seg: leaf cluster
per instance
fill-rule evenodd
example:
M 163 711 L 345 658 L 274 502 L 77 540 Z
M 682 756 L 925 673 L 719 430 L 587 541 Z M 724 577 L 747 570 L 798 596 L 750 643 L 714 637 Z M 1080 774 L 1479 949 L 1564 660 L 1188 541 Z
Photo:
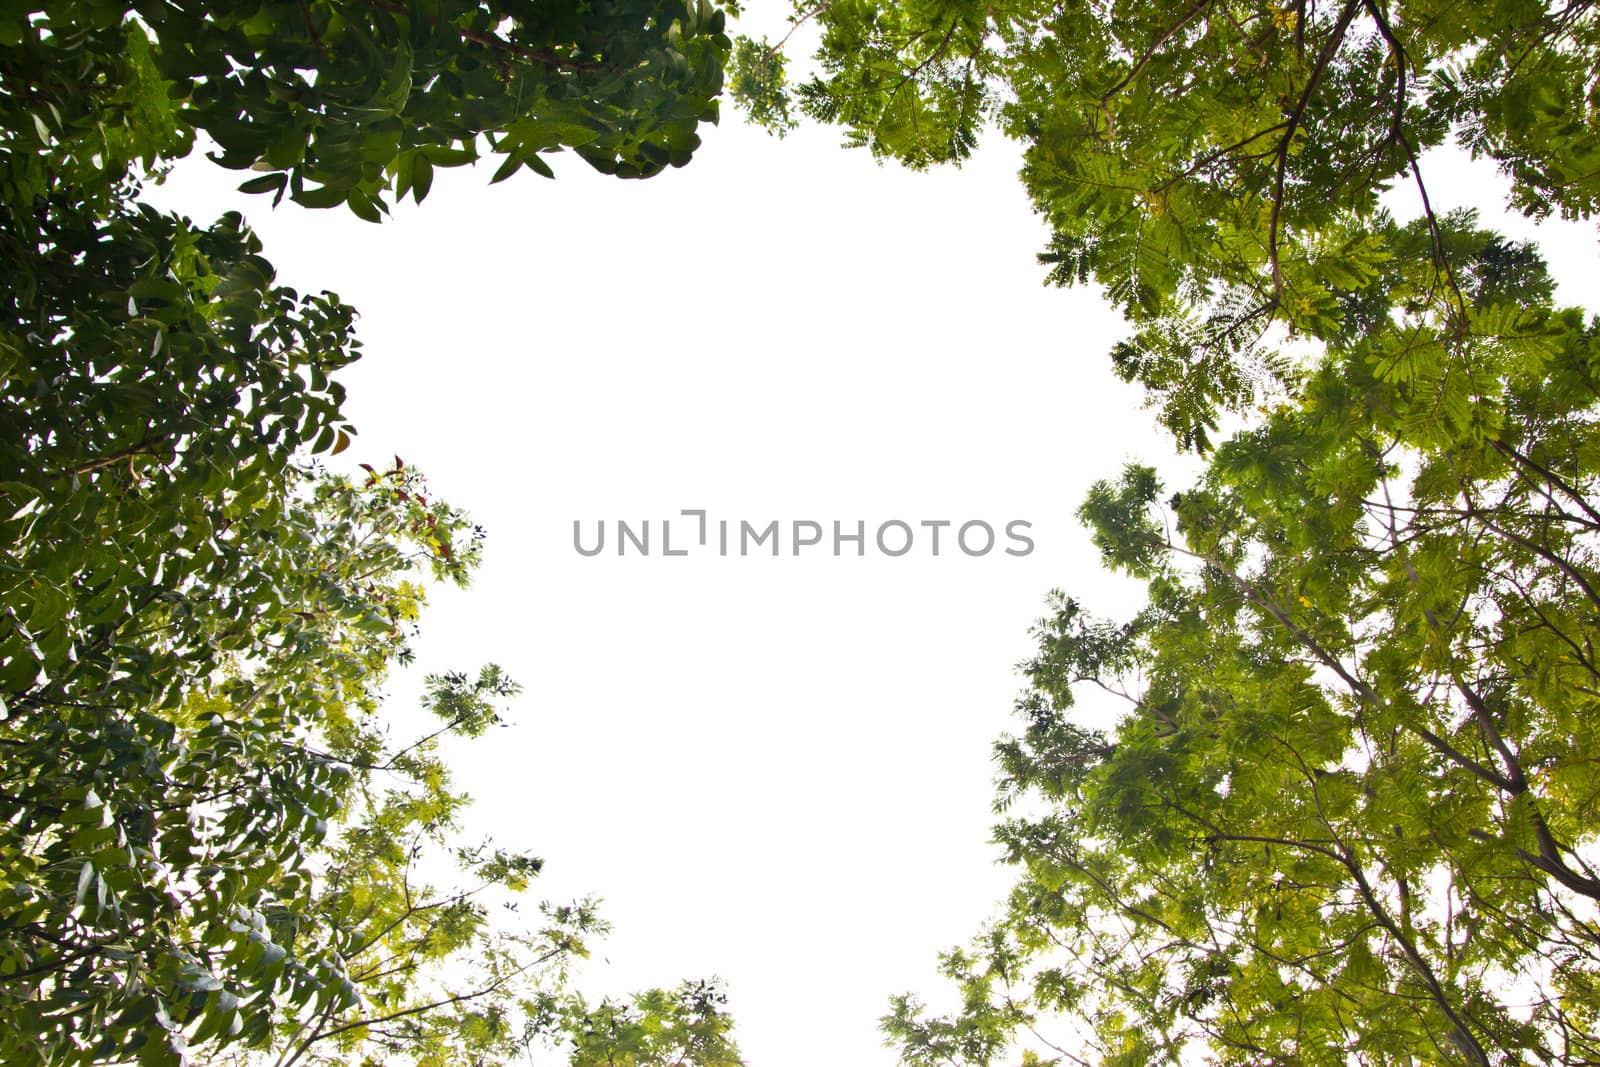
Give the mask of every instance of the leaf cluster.
M 1224 411 L 1245 411 L 1264 394 L 1293 386 L 1298 364 L 1279 353 L 1285 338 L 1331 341 L 1357 328 L 1347 316 L 1352 293 L 1374 299 L 1373 281 L 1397 262 L 1406 265 L 1405 285 L 1377 287 L 1388 314 L 1420 345 L 1448 349 L 1472 328 L 1460 261 L 1448 246 L 1450 226 L 1434 210 L 1420 157 L 1451 140 L 1496 163 L 1510 181 L 1512 204 L 1533 215 L 1590 216 L 1600 190 L 1596 132 L 1600 108 L 1590 74 L 1600 63 L 1600 21 L 1592 4 L 1498 1 L 1464 6 L 1439 2 L 1187 0 L 978 3 L 910 0 L 839 0 L 802 9 L 823 25 L 816 76 L 795 90 L 802 112 L 845 128 L 847 143 L 918 168 L 967 158 L 987 125 L 1024 145 L 1023 181 L 1052 235 L 1041 259 L 1055 284 L 1097 283 L 1130 320 L 1130 336 L 1111 353 L 1118 373 L 1147 387 L 1153 405 L 1184 447 L 1207 450 Z M 1423 248 L 1381 216 L 1380 196 L 1402 182 L 1415 186 L 1431 241 Z
M 138 202 L 140 183 L 204 139 L 224 166 L 258 172 L 243 188 L 378 220 L 397 197 L 425 198 L 434 169 L 501 155 L 496 181 L 568 148 L 605 173 L 640 178 L 687 161 L 714 110 L 728 48 L 719 11 L 704 3 L 609 0 L 563 5 L 353 2 L 73 2 L 0 5 L 0 456 L 0 1057 L 6 1064 L 489 1064 L 590 1040 L 593 1014 L 566 985 L 568 969 L 603 928 L 590 901 L 518 911 L 541 861 L 464 835 L 466 796 L 451 777 L 445 746 L 495 729 L 517 687 L 498 667 L 428 678 L 422 706 L 435 726 L 398 742 L 381 707 L 388 670 L 405 662 L 429 583 L 469 581 L 484 534 L 400 459 L 351 477 L 327 473 L 320 461 L 353 445 L 337 374 L 360 356 L 353 310 L 335 295 L 285 288 L 239 214 L 202 226 Z M 718 990 L 649 991 L 611 1015 L 648 1032 L 635 1062 L 738 1063 Z

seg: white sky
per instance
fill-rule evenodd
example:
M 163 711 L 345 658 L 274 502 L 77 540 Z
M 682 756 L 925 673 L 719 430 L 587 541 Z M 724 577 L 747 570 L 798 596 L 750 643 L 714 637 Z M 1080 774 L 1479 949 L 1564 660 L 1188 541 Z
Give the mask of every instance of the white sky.
M 992 738 L 1005 729 L 1045 592 L 1059 585 L 1105 614 L 1130 612 L 1132 587 L 1106 575 L 1072 515 L 1089 484 L 1135 457 L 1178 469 L 1136 391 L 1113 380 L 1106 355 L 1122 321 L 1090 291 L 1044 289 L 1034 256 L 1046 239 L 1016 178 L 1017 150 L 993 138 L 964 169 L 915 175 L 839 148 L 837 131 L 806 129 L 778 143 L 729 113 L 688 167 L 638 184 L 603 178 L 569 157 L 552 183 L 528 174 L 489 188 L 493 165 L 440 173 L 429 201 L 380 226 L 230 192 L 243 176 L 191 159 L 154 198 L 204 221 L 239 206 L 261 234 L 282 281 L 305 290 L 332 289 L 361 310 L 366 358 L 343 377 L 360 437 L 343 459 L 383 464 L 397 452 L 490 531 L 486 561 L 471 591 L 437 593 L 424 619 L 418 668 L 390 686 L 397 701 L 413 701 L 422 673 L 498 662 L 526 686 L 509 728 L 454 753 L 459 779 L 477 799 L 470 826 L 548 860 L 537 894 L 557 899 L 597 892 L 616 931 L 597 951 L 584 986 L 617 992 L 716 974 L 726 980 L 745 1058 L 757 1067 L 894 1063 L 875 1030 L 890 993 L 914 988 L 939 999 L 934 954 L 972 934 L 1008 885 L 988 842 Z M 690 507 L 735 521 L 938 519 L 1031 520 L 1037 550 L 1030 556 L 785 557 L 580 558 L 571 546 L 572 521 L 667 519 Z M 1553 256 L 1583 272 L 1593 258 L 1593 232 L 1565 226 Z M 1456 166 L 1444 205 L 1486 194 Z

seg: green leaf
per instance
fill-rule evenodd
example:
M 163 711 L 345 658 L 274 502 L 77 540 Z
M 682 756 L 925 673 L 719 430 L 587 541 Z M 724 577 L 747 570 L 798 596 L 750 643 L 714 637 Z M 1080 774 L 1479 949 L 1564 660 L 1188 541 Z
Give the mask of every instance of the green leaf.
M 416 203 L 420 203 L 429 193 L 433 180 L 433 164 L 425 153 L 418 152 L 413 158 L 412 175 L 413 198 Z
M 238 186 L 239 191 L 251 194 L 269 192 L 279 192 L 286 186 L 288 174 L 280 173 L 275 173 L 245 181 Z
M 303 206 L 315 208 L 331 208 L 345 202 L 352 190 L 330 186 L 324 186 L 319 188 L 291 191 L 290 198 Z

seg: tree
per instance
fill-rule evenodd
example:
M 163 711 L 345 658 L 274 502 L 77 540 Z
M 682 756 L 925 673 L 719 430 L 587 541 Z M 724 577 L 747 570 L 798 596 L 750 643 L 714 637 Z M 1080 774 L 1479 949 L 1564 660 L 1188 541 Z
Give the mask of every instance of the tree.
M 137 203 L 141 177 L 210 137 L 223 165 L 260 171 L 243 188 L 379 219 L 389 197 L 425 197 L 434 167 L 468 163 L 484 149 L 504 157 L 496 181 L 566 146 L 606 173 L 642 177 L 688 160 L 699 121 L 713 119 L 727 42 L 709 5 L 614 2 L 535 11 L 518 6 L 298 2 L 287 4 L 23 4 L 0 13 L 0 445 L 0 985 L 0 1059 L 9 1064 L 276 1062 L 498 1063 L 539 1041 L 592 1051 L 628 1039 L 640 1065 L 659 1054 L 702 1065 L 738 1063 L 717 988 L 702 983 L 590 1008 L 562 983 L 600 924 L 589 902 L 549 908 L 526 933 L 489 918 L 539 872 L 536 858 L 462 838 L 463 795 L 452 785 L 439 743 L 489 730 L 514 686 L 497 668 L 430 679 L 426 704 L 440 724 L 409 746 L 390 742 L 380 704 L 388 668 L 405 661 L 427 581 L 467 582 L 483 535 L 401 461 L 354 479 L 327 473 L 316 458 L 350 447 L 337 372 L 360 355 L 352 310 L 333 294 L 303 295 L 281 285 L 240 215 L 203 227 Z
M 1209 455 L 1199 483 L 1170 495 L 1143 465 L 1096 486 L 1081 510 L 1108 565 L 1144 581 L 1148 603 L 1130 619 L 1104 620 L 1060 594 L 1026 671 L 1021 734 L 1000 740 L 997 839 L 1020 874 L 999 920 L 943 961 L 960 1003 L 943 1015 L 903 995 L 883 1022 L 907 1064 L 992 1063 L 1019 1046 L 1024 1063 L 1586 1063 L 1600 1057 L 1600 878 L 1594 781 L 1597 664 L 1596 322 L 1554 305 L 1538 252 L 1433 209 L 1423 177 L 1425 151 L 1452 138 L 1501 165 L 1519 210 L 1589 218 L 1597 204 L 1596 16 L 1591 5 L 1378 3 L 895 4 L 840 1 L 799 12 L 822 22 L 821 74 L 798 90 L 804 112 L 848 126 L 851 141 L 916 167 L 964 158 L 987 120 L 1027 145 L 1023 179 L 1054 234 L 1043 259 L 1056 283 L 1098 282 L 1129 318 L 1131 336 L 1111 353 L 1119 374 L 1144 384 L 1179 443 Z M 1403 179 L 1416 185 L 1421 217 L 1400 225 L 1377 207 L 1382 191 Z M 1125 710 L 1086 718 L 1086 693 Z M 1223 411 L 1243 428 L 1215 440 Z M 735 78 L 769 94 L 778 81 Z
M 1109 564 L 1146 582 L 1149 604 L 1127 623 L 1096 619 L 1066 596 L 1042 625 L 1019 710 L 1028 728 L 997 745 L 1000 779 L 998 840 L 1022 871 L 1001 921 L 946 965 L 971 994 L 959 1019 L 927 1019 L 915 999 L 901 998 L 887 1023 L 915 1064 L 926 1049 L 953 1050 L 955 1034 L 1004 1034 L 1062 1015 L 1076 1021 L 1053 1039 L 1065 1061 L 1172 1062 L 1200 1047 L 1220 1062 L 1587 1063 L 1599 1052 L 1600 934 L 1595 856 L 1596 640 L 1595 355 L 1600 329 L 1574 312 L 1551 313 L 1536 354 L 1500 352 L 1492 371 L 1507 433 L 1420 447 L 1408 439 L 1416 398 L 1361 357 L 1324 360 L 1296 400 L 1218 448 L 1201 483 L 1165 502 L 1155 472 L 1137 465 L 1093 489 L 1082 512 Z M 1534 299 L 1549 285 L 1531 252 L 1479 233 L 1473 258 L 1487 280 L 1465 289 L 1469 300 Z M 1128 708 L 1108 731 L 1071 720 L 1083 689 L 1110 694 Z M 990 1063 L 1004 1040 L 971 1047 L 961 1062 Z
M 1394 358 L 1418 343 L 1448 345 L 1489 325 L 1470 318 L 1423 175 L 1423 154 L 1453 137 L 1506 172 L 1514 206 L 1533 215 L 1589 216 L 1600 204 L 1600 104 L 1590 74 L 1600 63 L 1600 28 L 1591 3 L 1386 3 L 1381 0 L 1283 3 L 1169 0 L 929 4 L 874 0 L 797 5 L 796 19 L 820 22 L 819 71 L 793 94 L 806 115 L 847 128 L 847 142 L 916 168 L 962 160 L 987 122 L 1026 147 L 1022 179 L 1053 235 L 1043 259 L 1059 285 L 1095 281 L 1128 317 L 1132 335 L 1111 354 L 1119 375 L 1147 386 L 1164 422 L 1186 447 L 1207 448 L 1221 409 L 1246 410 L 1259 387 L 1294 369 L 1274 349 L 1282 334 L 1325 340 L 1343 328 L 1343 294 L 1360 288 L 1397 254 L 1372 222 L 1382 190 L 1404 180 L 1421 194 L 1436 246 L 1414 266 L 1423 305 L 1395 304 Z M 742 46 L 732 84 L 754 116 L 785 115 L 781 55 Z M 1440 401 L 1459 413 L 1461 395 L 1447 392 Z
M 260 172 L 241 188 L 314 207 L 347 204 L 357 215 L 377 222 L 389 196 L 427 195 L 435 167 L 469 164 L 485 150 L 503 157 L 496 181 L 525 167 L 550 177 L 545 155 L 569 147 L 599 171 L 641 178 L 687 162 L 698 143 L 697 124 L 716 119 L 725 55 L 724 14 L 704 0 L 621 0 L 531 8 L 518 4 L 381 0 L 300 0 L 192 5 L 153 0 L 139 3 L 15 5 L 0 15 L 0 75 L 9 89 L 0 105 L 6 199 L 23 208 L 46 197 L 59 182 L 82 196 L 123 186 L 130 161 L 151 165 L 187 154 L 199 133 L 214 141 L 213 158 L 228 168 Z

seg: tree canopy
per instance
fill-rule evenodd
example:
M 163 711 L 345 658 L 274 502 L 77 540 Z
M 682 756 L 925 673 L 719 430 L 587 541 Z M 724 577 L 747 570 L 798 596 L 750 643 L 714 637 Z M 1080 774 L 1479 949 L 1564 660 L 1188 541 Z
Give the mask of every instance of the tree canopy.
M 1131 335 L 1111 353 L 1118 373 L 1149 388 L 1163 420 L 1186 446 L 1207 447 L 1220 410 L 1246 408 L 1258 386 L 1287 372 L 1274 343 L 1284 335 L 1328 340 L 1350 325 L 1345 295 L 1398 266 L 1412 275 L 1393 301 L 1385 358 L 1404 361 L 1419 349 L 1521 328 L 1514 315 L 1463 300 L 1443 221 L 1432 210 L 1421 158 L 1452 138 L 1502 168 L 1514 206 L 1534 216 L 1588 217 L 1600 202 L 1600 104 L 1591 81 L 1600 60 L 1600 31 L 1591 3 L 1300 1 L 1285 3 L 1163 0 L 1001 3 L 834 0 L 797 6 L 796 18 L 822 25 L 814 75 L 791 92 L 784 83 L 784 58 L 770 49 L 741 45 L 732 85 L 753 116 L 781 129 L 793 110 L 845 127 L 847 142 L 915 168 L 958 161 L 972 153 L 986 124 L 1024 145 L 1023 182 L 1053 235 L 1043 258 L 1060 285 L 1094 281 L 1129 318 Z M 1407 256 L 1375 222 L 1381 193 L 1399 181 L 1415 185 L 1427 207 L 1433 254 Z M 1471 418 L 1459 378 L 1440 381 L 1443 417 Z
M 482 534 L 401 459 L 336 475 L 319 459 L 352 446 L 336 374 L 360 354 L 351 307 L 283 286 L 240 215 L 202 226 L 139 203 L 143 177 L 202 144 L 254 194 L 379 221 L 398 198 L 427 196 L 435 169 L 498 156 L 497 182 L 567 149 L 606 174 L 643 178 L 688 161 L 716 108 L 726 64 L 753 117 L 781 131 L 803 114 L 845 126 L 849 142 L 917 168 L 962 160 L 988 123 L 1025 144 L 1023 180 L 1051 233 L 1041 259 L 1052 282 L 1100 285 L 1130 321 L 1111 359 L 1207 470 L 1177 493 L 1141 464 L 1095 486 L 1081 512 L 1107 564 L 1143 582 L 1147 601 L 1131 618 L 1103 619 L 1063 593 L 1039 627 L 1017 734 L 998 743 L 1000 841 L 1019 878 L 1000 918 L 944 964 L 961 997 L 947 1015 L 901 996 L 884 1023 L 908 1064 L 1023 1062 L 1586 1063 L 1600 1060 L 1600 856 L 1595 852 L 1600 548 L 1600 325 L 1557 303 L 1539 251 L 1433 207 L 1426 153 L 1452 140 L 1499 165 L 1516 210 L 1588 219 L 1600 204 L 1600 21 L 1591 3 L 1175 0 L 1051 4 L 836 0 L 795 12 L 821 26 L 817 75 L 790 93 L 780 46 L 727 39 L 722 12 L 699 0 L 596 0 L 561 6 L 373 0 L 19 4 L 0 11 L 0 544 L 0 1058 L 9 1063 L 495 1063 L 552 1042 L 580 1064 L 740 1063 L 718 987 L 694 982 L 593 1005 L 572 991 L 567 971 L 602 926 L 590 901 L 553 905 L 506 927 L 541 862 L 467 837 L 442 744 L 492 730 L 516 685 L 495 665 L 428 679 L 425 731 L 396 743 L 380 708 L 387 671 L 404 662 L 429 581 L 467 581 Z M 1420 216 L 1396 220 L 1381 203 L 1401 182 L 1415 189 Z M 1111 719 L 1087 717 L 1088 692 L 1124 707 Z
M 1594 87 L 1600 24 L 1590 3 L 1187 2 L 966 4 L 836 0 L 795 13 L 822 26 L 816 76 L 787 92 L 781 54 L 742 43 L 733 84 L 757 117 L 781 129 L 798 112 L 846 127 L 848 142 L 916 168 L 963 159 L 988 123 L 1025 145 L 1023 180 L 1052 236 L 1040 259 L 1056 284 L 1097 283 L 1127 316 L 1129 335 L 1110 353 L 1118 374 L 1141 383 L 1179 443 L 1208 457 L 1199 482 L 1174 493 L 1141 464 L 1095 486 L 1080 512 L 1109 566 L 1143 582 L 1148 599 L 1132 617 L 1105 619 L 1063 593 L 1041 624 L 1018 709 L 1023 729 L 998 743 L 997 840 L 1019 876 L 1000 918 L 943 963 L 959 994 L 953 1012 L 902 995 L 883 1022 L 906 1064 L 993 1064 L 1019 1050 L 1024 1063 L 1586 1063 L 1600 1057 L 1600 869 L 1596 792 L 1597 443 L 1597 324 L 1581 310 L 1558 307 L 1539 252 L 1433 206 L 1427 150 L 1452 142 L 1498 164 L 1516 211 L 1589 219 L 1600 195 L 1600 99 Z M 1422 204 L 1416 220 L 1396 221 L 1381 198 L 1403 182 Z
M 621 0 L 546 8 L 468 3 L 156 3 L 9 4 L 0 19 L 0 531 L 0 1061 L 21 1065 L 229 1063 L 499 1063 L 541 1044 L 566 1045 L 574 1062 L 738 1064 L 718 986 L 699 982 L 592 1005 L 572 990 L 567 972 L 602 925 L 590 901 L 548 905 L 508 924 L 541 861 L 464 834 L 465 795 L 451 779 L 441 745 L 488 732 L 517 686 L 496 667 L 429 678 L 424 703 L 435 724 L 407 744 L 395 741 L 381 702 L 389 669 L 406 662 L 428 582 L 467 582 L 483 535 L 402 460 L 331 474 L 323 459 L 352 445 L 337 373 L 361 355 L 353 310 L 332 293 L 304 294 L 279 284 L 258 240 L 236 212 L 205 227 L 138 202 L 143 180 L 202 143 L 223 166 L 254 172 L 242 189 L 378 221 L 394 198 L 426 196 L 434 168 L 499 155 L 498 181 L 566 147 L 606 174 L 643 178 L 690 159 L 699 122 L 713 120 L 729 41 L 709 4 Z
M 539 7 L 499 3 L 306 0 L 215 3 L 16 3 L 0 14 L 0 73 L 9 89 L 0 101 L 5 199 L 22 207 L 60 186 L 84 195 L 122 183 L 133 160 L 146 167 L 187 154 L 201 134 L 214 146 L 212 157 L 228 168 L 257 172 L 242 188 L 315 207 L 343 205 L 375 222 L 391 197 L 426 197 L 435 167 L 468 164 L 485 151 L 503 157 L 495 181 L 525 168 L 550 176 L 546 155 L 567 148 L 604 173 L 641 178 L 687 163 L 698 143 L 697 125 L 716 120 L 728 39 L 722 32 L 725 14 L 704 0 L 621 0 Z
M 1221 445 L 1200 484 L 1168 497 L 1152 469 L 1136 466 L 1095 488 L 1081 511 L 1110 565 L 1145 580 L 1149 603 L 1127 622 L 1099 618 L 1065 595 L 1042 626 L 1019 709 L 1026 730 L 999 743 L 998 840 L 1021 872 L 1001 920 L 948 965 L 970 996 L 958 1019 L 927 1019 L 905 998 L 888 1021 L 911 1062 L 992 1062 L 1008 1034 L 1033 1025 L 1072 1062 L 1172 1063 L 1203 1048 L 1215 1062 L 1582 1063 L 1596 1056 L 1600 928 L 1596 924 L 1596 680 L 1594 356 L 1598 330 L 1574 312 L 1553 316 L 1550 349 L 1530 370 L 1505 370 L 1499 398 L 1515 434 L 1421 450 L 1407 444 L 1405 388 L 1330 362 L 1313 372 L 1299 400 Z M 1085 688 L 1125 705 L 1112 726 L 1080 712 Z

